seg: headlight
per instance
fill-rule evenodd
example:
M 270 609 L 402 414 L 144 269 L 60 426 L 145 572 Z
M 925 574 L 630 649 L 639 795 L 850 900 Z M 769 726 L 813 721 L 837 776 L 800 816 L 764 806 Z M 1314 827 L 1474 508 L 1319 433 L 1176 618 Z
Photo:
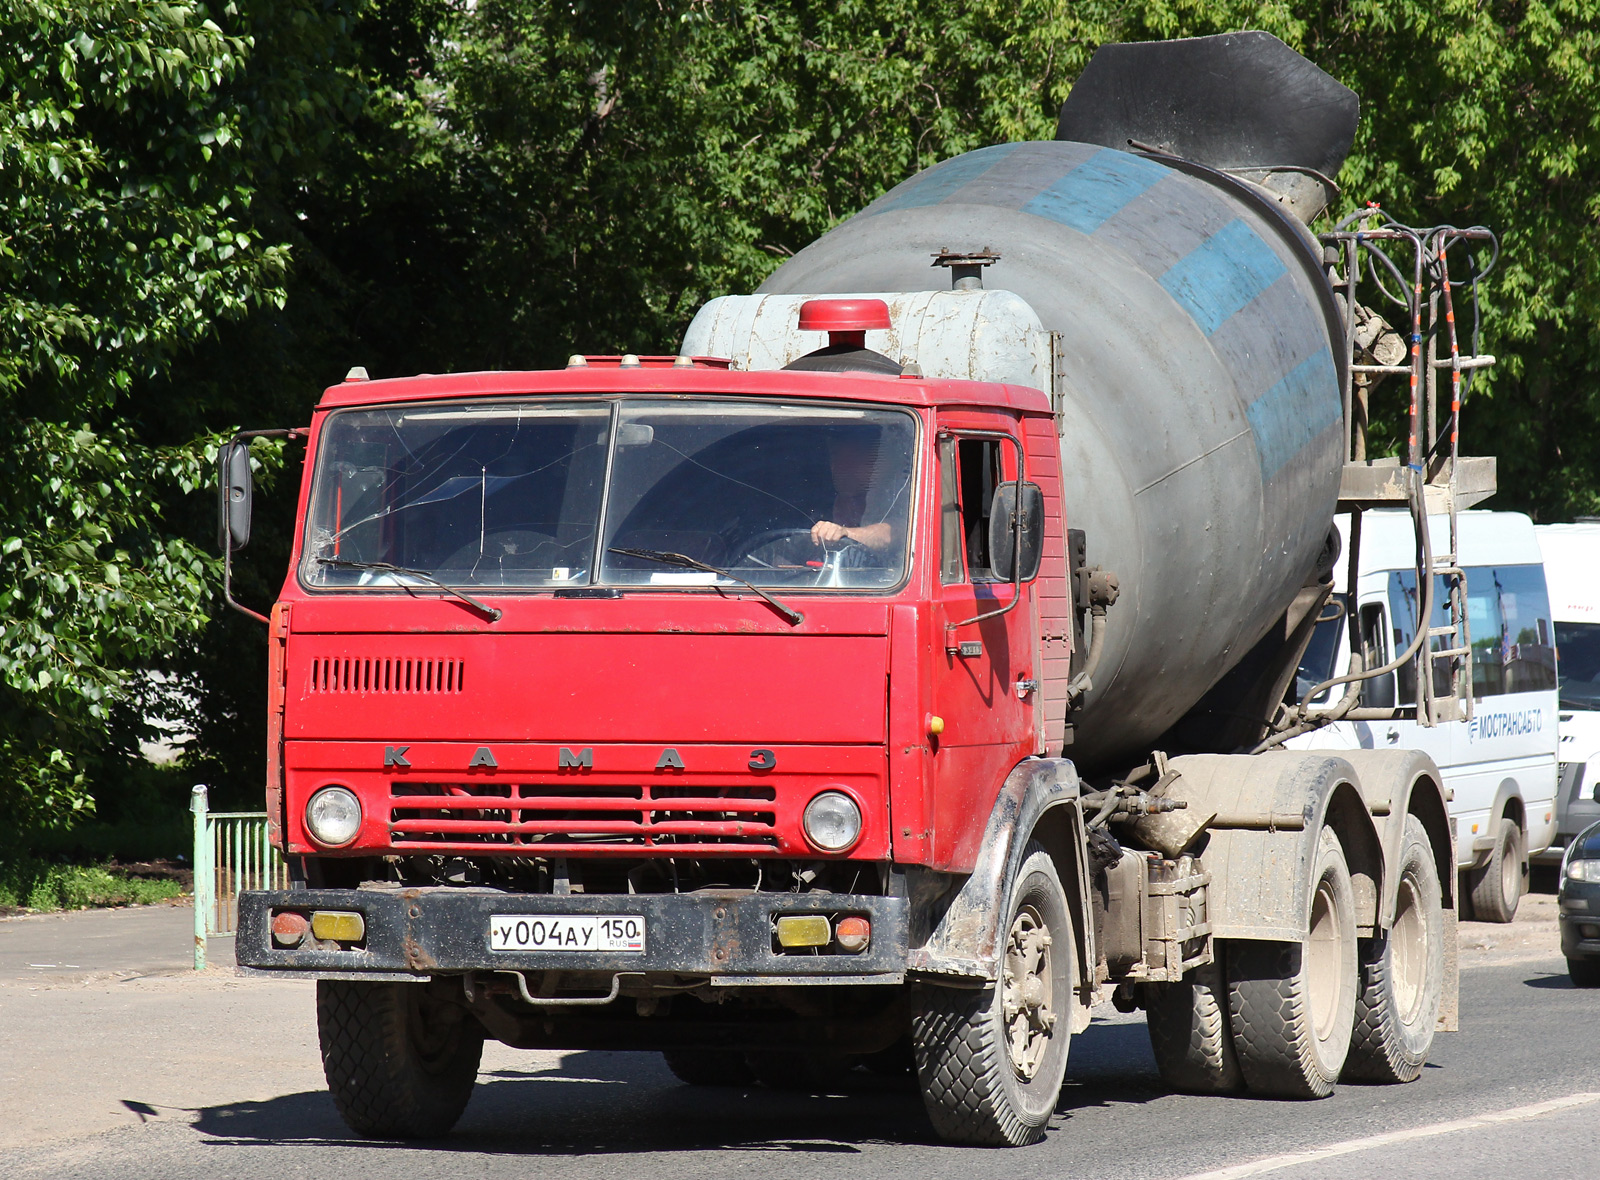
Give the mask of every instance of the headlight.
M 1567 878 L 1574 881 L 1591 882 L 1600 882 L 1600 859 L 1574 859 L 1568 863 L 1566 871 Z
M 333 847 L 349 843 L 358 833 L 362 820 L 361 806 L 356 796 L 348 789 L 338 786 L 320 788 L 310 798 L 305 813 L 306 825 L 313 838 L 323 845 Z
M 850 848 L 860 836 L 862 825 L 862 814 L 855 802 L 847 795 L 838 791 L 825 791 L 817 796 L 807 805 L 803 814 L 803 826 L 806 837 L 818 849 L 829 852 L 838 852 Z

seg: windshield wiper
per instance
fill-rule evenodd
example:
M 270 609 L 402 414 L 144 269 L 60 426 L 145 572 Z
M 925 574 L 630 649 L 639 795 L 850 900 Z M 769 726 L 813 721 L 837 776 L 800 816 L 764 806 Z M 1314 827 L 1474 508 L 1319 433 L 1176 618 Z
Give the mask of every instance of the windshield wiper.
M 804 615 L 783 603 L 754 584 L 727 571 L 683 554 L 669 551 L 616 547 L 608 547 L 608 552 L 711 573 L 742 584 L 769 604 L 793 626 L 797 626 L 804 621 Z
M 462 601 L 484 614 L 492 621 L 498 621 L 502 616 L 503 612 L 439 580 L 426 572 L 379 561 L 352 561 L 336 558 L 319 557 L 314 559 L 319 565 L 357 570 L 379 571 L 411 576 L 440 589 Z

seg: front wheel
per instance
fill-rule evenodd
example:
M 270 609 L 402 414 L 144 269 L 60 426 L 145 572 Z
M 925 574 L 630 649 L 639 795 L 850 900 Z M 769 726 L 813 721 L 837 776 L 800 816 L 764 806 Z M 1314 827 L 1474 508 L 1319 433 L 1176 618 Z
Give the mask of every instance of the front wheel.
M 1441 886 L 1431 843 L 1421 821 L 1413 814 L 1405 819 L 1394 918 L 1387 934 L 1367 942 L 1351 1049 L 1342 1075 L 1344 1079 L 1383 1082 L 1411 1082 L 1420 1076 L 1432 1043 L 1443 994 L 1444 978 L 1444 924 Z
M 399 1139 L 432 1138 L 447 1133 L 459 1119 L 472 1093 L 485 1037 L 481 1024 L 462 1006 L 435 994 L 431 984 L 322 980 L 317 983 L 318 1029 L 325 1074 L 335 1104 L 347 1126 L 362 1136 Z
M 1321 834 L 1311 880 L 1309 936 L 1305 942 L 1234 941 L 1228 945 L 1225 959 L 1229 980 L 1230 1024 L 1241 1071 L 1250 1093 L 1275 1098 L 1322 1098 L 1331 1093 L 1348 1055 L 1355 1013 L 1357 968 L 1354 896 L 1346 859 L 1334 833 L 1325 827 Z
M 1066 896 L 1052 859 L 1041 845 L 1031 843 L 1014 881 L 1002 928 L 1005 940 L 999 980 L 980 989 L 959 989 L 927 985 L 918 988 L 913 1018 L 913 1044 L 920 1090 L 935 1130 L 947 1141 L 976 1145 L 1021 1146 L 1040 1139 L 1058 1100 L 1067 1062 L 1076 971 L 1074 934 Z

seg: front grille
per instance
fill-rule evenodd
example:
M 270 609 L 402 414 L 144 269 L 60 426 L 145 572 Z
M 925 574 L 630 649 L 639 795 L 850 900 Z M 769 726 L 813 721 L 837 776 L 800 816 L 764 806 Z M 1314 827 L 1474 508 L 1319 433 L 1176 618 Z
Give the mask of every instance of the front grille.
M 309 692 L 315 694 L 340 693 L 412 694 L 462 693 L 464 686 L 464 661 L 451 659 L 373 658 L 347 658 L 315 658 L 311 663 Z
M 627 848 L 665 848 L 686 854 L 754 847 L 776 848 L 775 789 L 767 786 L 698 786 L 680 782 L 598 786 L 584 781 L 545 783 L 423 783 L 398 780 L 390 784 L 390 840 L 392 847 L 433 851 L 511 851 L 524 848 L 534 855 Z

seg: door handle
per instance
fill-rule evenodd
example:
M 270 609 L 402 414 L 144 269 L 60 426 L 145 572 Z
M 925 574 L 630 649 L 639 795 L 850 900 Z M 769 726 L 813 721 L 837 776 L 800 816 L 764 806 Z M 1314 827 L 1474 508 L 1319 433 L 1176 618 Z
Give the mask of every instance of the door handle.
M 1037 691 L 1038 685 L 1037 681 L 1032 678 L 1019 678 L 1015 683 L 1015 689 L 1016 693 L 1019 698 L 1025 697 Z
M 1398 729 L 1391 727 L 1386 732 L 1386 739 L 1391 744 L 1398 742 L 1400 735 Z

